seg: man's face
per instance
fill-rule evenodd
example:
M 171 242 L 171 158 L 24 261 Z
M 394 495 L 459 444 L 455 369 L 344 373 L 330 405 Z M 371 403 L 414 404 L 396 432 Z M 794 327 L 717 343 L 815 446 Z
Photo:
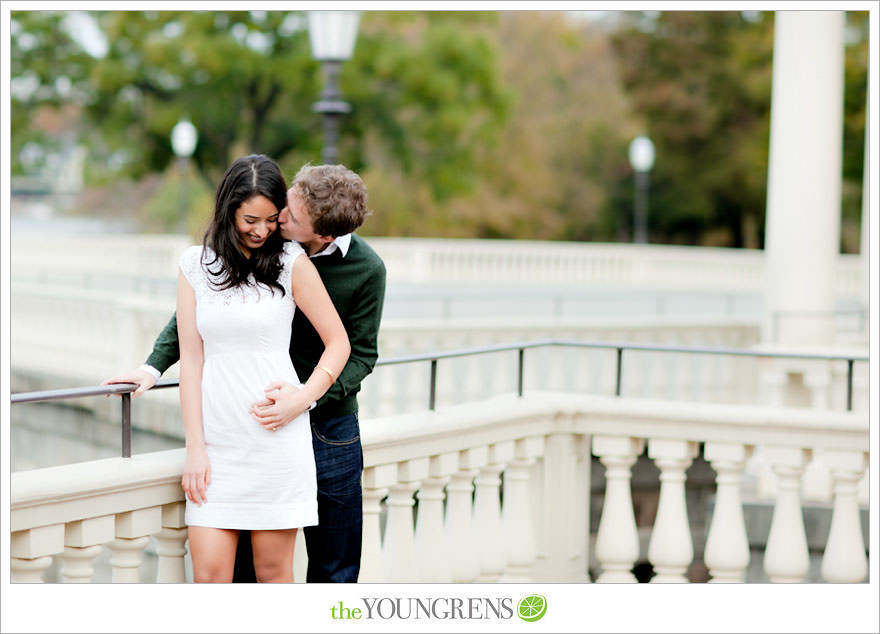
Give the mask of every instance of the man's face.
M 292 187 L 287 192 L 287 206 L 281 211 L 278 220 L 281 235 L 284 239 L 298 241 L 311 254 L 319 251 L 332 241 L 332 237 L 319 235 L 315 233 L 312 221 L 309 215 L 303 199 L 296 187 Z

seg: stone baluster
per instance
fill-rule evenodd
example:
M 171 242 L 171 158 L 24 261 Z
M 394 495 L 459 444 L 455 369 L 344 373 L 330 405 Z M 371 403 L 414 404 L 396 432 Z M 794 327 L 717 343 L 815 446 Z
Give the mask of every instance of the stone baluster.
M 482 582 L 497 581 L 506 566 L 506 554 L 504 544 L 506 537 L 501 519 L 500 488 L 501 482 L 500 475 L 513 456 L 514 446 L 513 440 L 489 445 L 488 464 L 481 468 L 475 480 L 474 515 L 475 528 L 480 566 L 480 572 L 477 581 Z
M 858 483 L 857 494 L 857 503 L 866 507 L 870 505 L 869 487 L 870 477 L 869 468 L 867 465 Z
M 52 555 L 34 558 L 20 558 L 12 557 L 10 562 L 11 572 L 11 581 L 14 583 L 45 583 L 44 576 L 46 570 L 52 565 L 53 559 Z
M 571 564 L 571 532 L 576 530 L 576 519 L 575 514 L 579 495 L 585 495 L 582 503 L 586 504 L 589 498 L 589 490 L 576 493 L 577 485 L 581 483 L 575 474 L 576 455 L 576 437 L 569 432 L 551 434 L 545 437 L 543 459 L 535 478 L 540 486 L 536 499 L 541 501 L 536 513 L 539 519 L 538 530 L 538 543 L 539 559 L 534 571 L 541 580 L 559 580 L 559 570 L 567 570 Z M 561 418 L 556 421 L 563 430 L 566 426 Z M 587 534 L 585 528 L 579 537 L 584 538 Z
M 138 583 L 140 579 L 140 567 L 144 549 L 149 542 L 149 535 L 158 532 L 162 529 L 162 507 L 156 506 L 117 514 L 115 527 L 116 539 L 107 544 L 112 554 L 110 561 L 112 571 L 111 577 L 112 583 Z
M 385 568 L 384 577 L 387 582 L 411 582 L 418 581 L 418 570 L 416 559 L 413 518 L 414 494 L 428 474 L 429 458 L 421 458 L 403 461 L 397 464 L 397 481 L 389 487 L 389 494 L 386 505 L 388 510 L 383 552 Z
M 809 555 L 800 499 L 800 479 L 811 452 L 800 448 L 769 446 L 765 448 L 765 455 L 778 479 L 778 491 L 764 556 L 764 569 L 771 582 L 801 582 L 809 570 Z
M 704 559 L 712 578 L 711 582 L 743 582 L 750 557 L 750 552 L 744 519 L 741 497 L 742 474 L 752 448 L 739 444 L 707 442 L 704 447 L 704 456 L 716 473 L 716 491 L 714 511 L 712 516 L 704 553 Z
M 826 451 L 826 461 L 830 468 L 834 486 L 834 499 L 830 531 L 822 560 L 821 573 L 824 580 L 829 583 L 858 583 L 863 581 L 867 574 L 867 560 L 857 500 L 857 486 L 865 467 L 866 458 L 863 452 Z
M 648 443 L 648 453 L 660 471 L 660 489 L 658 507 L 649 543 L 648 556 L 657 574 L 651 579 L 652 583 L 687 582 L 686 571 L 693 559 L 693 544 L 688 521 L 685 494 L 685 472 L 698 452 L 697 444 L 689 441 L 665 439 L 651 439 Z
M 306 548 L 304 530 L 301 528 L 297 530 L 294 546 L 293 571 L 293 579 L 294 583 L 305 583 L 307 577 L 308 565 L 307 546 Z
M 449 480 L 449 476 L 458 469 L 458 452 L 451 452 L 430 457 L 428 476 L 423 482 L 417 495 L 419 502 L 415 533 L 415 543 L 419 573 L 419 578 L 422 582 L 447 583 L 452 581 L 452 576 L 449 559 L 450 546 L 447 542 L 447 535 L 444 529 L 444 488 Z
M 185 502 L 176 502 L 164 505 L 161 510 L 162 529 L 153 536 L 157 543 L 157 583 L 182 583 L 186 582 L 185 563 L 187 530 L 184 518 Z
M 809 390 L 813 409 L 824 409 L 826 410 L 830 408 L 830 388 L 832 381 L 830 368 L 826 363 L 825 367 L 812 366 L 808 371 L 804 372 L 803 377 L 804 386 Z
M 56 524 L 13 532 L 10 539 L 10 552 L 11 582 L 16 583 L 44 583 L 43 575 L 52 564 L 53 556 L 63 551 L 65 531 L 64 524 Z
M 61 580 L 65 583 L 90 583 L 94 572 L 94 563 L 96 559 L 101 553 L 104 547 L 101 544 L 83 547 L 75 547 L 65 546 L 62 557 L 63 565 Z
M 458 459 L 458 471 L 452 474 L 447 489 L 447 509 L 445 527 L 450 550 L 450 564 L 453 581 L 459 583 L 474 582 L 480 571 L 477 550 L 473 505 L 474 489 L 474 480 L 480 468 L 488 464 L 488 447 L 481 447 L 460 451 Z
M 65 547 L 62 557 L 63 565 L 61 573 L 62 581 L 66 583 L 90 583 L 94 572 L 94 561 L 103 549 L 101 545 L 115 538 L 115 517 L 111 514 L 96 518 L 90 518 L 67 523 L 65 527 Z
M 590 581 L 588 569 L 590 558 L 590 512 L 592 457 L 590 451 L 590 437 L 583 434 L 576 434 L 571 439 L 573 464 L 572 469 L 572 483 L 569 500 L 571 520 L 569 526 L 568 537 L 570 552 L 568 571 L 565 578 L 578 583 L 586 583 Z
M 824 503 L 832 502 L 832 482 L 830 473 L 827 465 L 824 459 L 824 451 L 815 449 L 812 453 L 812 458 L 806 466 L 801 479 L 801 494 L 804 501 Z
M 382 501 L 388 494 L 388 487 L 396 482 L 397 476 L 397 464 L 387 464 L 366 468 L 363 473 L 363 530 L 361 564 L 359 582 L 384 582 L 384 573 L 380 518 Z
M 502 510 L 503 531 L 505 536 L 507 568 L 502 578 L 505 582 L 527 582 L 532 580 L 530 571 L 537 558 L 537 552 L 530 481 L 531 468 L 535 463 L 535 458 L 543 453 L 544 437 L 530 437 L 515 441 L 514 456 L 504 473 L 504 504 Z
M 606 486 L 603 507 L 595 545 L 596 557 L 603 569 L 596 582 L 637 582 L 631 571 L 639 555 L 639 539 L 634 514 L 631 487 L 631 468 L 644 447 L 644 440 L 629 437 L 607 436 L 593 436 L 593 451 L 606 468 Z

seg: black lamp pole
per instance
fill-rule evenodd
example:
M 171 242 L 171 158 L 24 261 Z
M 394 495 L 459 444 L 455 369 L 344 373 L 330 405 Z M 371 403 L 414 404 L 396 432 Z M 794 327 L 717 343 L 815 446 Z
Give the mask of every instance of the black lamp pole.
M 336 60 L 327 60 L 322 62 L 322 67 L 324 78 L 324 88 L 321 95 L 321 99 L 313 105 L 312 110 L 323 115 L 324 144 L 322 154 L 322 163 L 327 164 L 338 164 L 338 154 L 337 147 L 340 117 L 350 112 L 351 108 L 350 104 L 341 99 L 341 94 L 339 88 L 339 75 L 341 68 L 341 62 Z
M 321 62 L 324 79 L 324 85 L 320 100 L 313 104 L 312 111 L 323 115 L 324 144 L 322 154 L 323 164 L 338 164 L 337 144 L 339 136 L 340 117 L 351 111 L 351 106 L 340 97 L 339 78 L 342 62 L 350 58 L 353 53 L 360 13 L 359 11 L 309 11 L 308 16 L 310 42 L 313 58 Z

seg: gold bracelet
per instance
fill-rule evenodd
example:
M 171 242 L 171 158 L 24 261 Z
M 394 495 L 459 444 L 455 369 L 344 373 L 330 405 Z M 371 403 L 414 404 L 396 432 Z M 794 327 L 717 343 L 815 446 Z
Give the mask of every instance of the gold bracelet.
M 336 378 L 333 372 L 327 368 L 321 365 L 316 365 L 316 369 L 318 369 L 322 370 L 327 373 L 330 377 L 331 379 L 331 383 L 335 383 L 336 379 Z

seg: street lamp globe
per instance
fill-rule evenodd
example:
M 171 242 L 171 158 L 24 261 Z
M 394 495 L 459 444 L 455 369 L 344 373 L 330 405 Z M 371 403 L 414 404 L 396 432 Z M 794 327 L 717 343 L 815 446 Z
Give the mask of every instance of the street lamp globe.
M 648 239 L 647 219 L 648 215 L 648 189 L 650 177 L 650 171 L 653 166 L 655 158 L 655 151 L 653 142 L 646 136 L 638 136 L 631 141 L 629 148 L 629 161 L 635 173 L 635 197 L 633 227 L 633 243 L 646 243 Z
M 647 136 L 638 136 L 631 141 L 629 148 L 629 161 L 633 169 L 638 172 L 646 172 L 652 169 L 655 157 L 655 151 L 653 143 Z
M 338 81 L 342 62 L 352 57 L 360 15 L 360 11 L 309 11 L 308 15 L 309 35 L 312 54 L 315 59 L 321 62 L 324 76 L 324 86 L 320 100 L 313 105 L 312 110 L 323 115 L 324 142 L 322 157 L 323 164 L 334 164 L 338 162 L 336 144 L 338 136 L 339 118 L 351 110 L 351 106 L 341 98 Z
M 343 61 L 351 58 L 355 44 L 360 16 L 360 11 L 309 11 L 308 16 L 308 25 L 312 57 L 319 61 Z
M 198 137 L 197 131 L 194 125 L 187 119 L 181 119 L 173 128 L 171 132 L 171 144 L 174 154 L 179 157 L 190 157 L 194 152 L 197 143 Z
M 184 230 L 185 220 L 189 198 L 187 176 L 188 178 L 188 163 L 196 148 L 198 136 L 195 126 L 187 119 L 180 119 L 171 130 L 171 143 L 172 149 L 177 158 L 180 177 L 178 211 L 176 222 L 176 229 L 179 234 Z

